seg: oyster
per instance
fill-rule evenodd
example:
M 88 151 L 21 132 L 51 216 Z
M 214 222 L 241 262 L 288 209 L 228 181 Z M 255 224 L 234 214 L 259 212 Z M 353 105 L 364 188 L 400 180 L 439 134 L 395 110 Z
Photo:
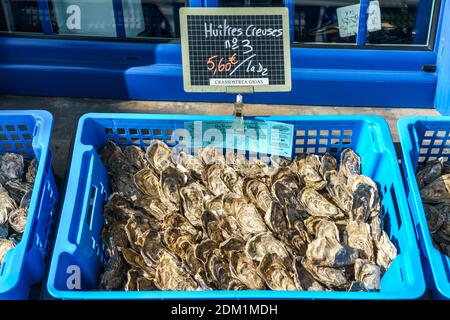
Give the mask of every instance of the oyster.
M 15 209 L 10 212 L 8 220 L 10 225 L 14 230 L 15 231 L 19 233 L 23 233 L 25 229 L 27 217 L 27 210 L 23 208 L 18 208 L 20 209 Z
M 135 173 L 136 172 L 137 172 L 144 169 L 148 167 L 148 164 L 145 158 L 145 154 L 143 150 L 140 147 L 136 146 L 127 146 L 123 151 L 125 157 L 133 168 Z
M 238 195 L 243 195 L 243 180 L 241 176 L 231 167 L 229 166 L 225 166 L 225 167 L 221 172 L 222 174 L 221 179 L 225 184 L 228 188 L 230 190 L 233 192 Z
M 232 279 L 231 275 L 230 268 L 228 261 L 222 256 L 218 250 L 214 250 L 208 257 L 205 267 L 208 275 L 218 289 L 223 290 L 229 290 L 230 281 L 238 279 Z
M 27 170 L 25 176 L 25 181 L 30 184 L 34 184 L 38 168 L 38 163 L 36 159 L 32 159 L 28 165 Z
M 204 165 L 201 160 L 197 157 L 195 157 L 186 153 L 182 151 L 182 152 L 179 153 L 174 162 L 179 166 L 183 167 L 189 172 L 190 176 L 197 180 L 198 180 L 202 179 L 202 175 L 204 171 Z
M 313 155 L 305 155 L 307 156 L 302 156 L 297 160 L 298 174 L 301 180 L 306 187 L 312 188 L 316 190 L 320 190 L 325 187 L 326 183 L 320 173 L 321 163 L 319 156 Z
M 361 160 L 359 156 L 351 149 L 346 149 L 341 152 L 340 168 L 339 172 L 350 181 L 355 177 L 361 175 Z
M 16 203 L 20 203 L 24 196 L 28 193 L 32 191 L 33 186 L 30 184 L 21 182 L 18 180 L 10 180 L 5 183 L 4 186 L 10 196 Z
M 429 161 L 422 169 L 417 172 L 416 177 L 418 185 L 420 189 L 426 186 L 432 182 L 438 179 L 443 173 L 444 164 L 444 160 L 442 157 L 435 160 L 431 161 Z
M 305 222 L 305 226 L 308 232 L 312 237 L 317 238 L 327 237 L 331 239 L 335 239 L 336 241 L 340 241 L 339 231 L 335 223 L 330 218 L 322 217 L 316 217 L 315 216 L 308 218 Z
M 207 239 L 209 240 L 204 240 L 200 243 L 195 246 L 194 253 L 195 257 L 204 263 L 206 263 L 208 259 L 208 258 L 213 252 L 219 248 L 217 242 Z
M 186 217 L 181 214 L 176 212 L 171 212 L 173 213 L 170 213 L 165 216 L 162 224 L 162 228 L 167 228 L 174 227 L 182 229 L 187 231 L 190 233 L 197 239 L 201 238 L 201 232 L 198 231 L 189 221 Z
M 168 168 L 174 166 L 172 159 L 172 152 L 170 148 L 166 144 L 160 140 L 153 140 L 147 148 L 145 153 L 145 157 L 153 169 L 154 168 L 157 172 L 162 172 Z
M 273 290 L 297 290 L 297 287 L 293 278 L 291 274 L 287 268 L 283 260 L 276 254 L 272 253 L 268 253 L 262 258 L 260 263 L 258 267 L 258 272 L 265 281 L 268 287 Z
M 294 278 L 295 283 L 298 290 L 309 291 L 324 291 L 325 289 L 320 283 L 315 280 L 313 276 L 309 273 L 303 265 L 301 257 L 296 257 L 293 262 Z
M 125 262 L 119 252 L 115 251 L 110 257 L 106 264 L 103 272 L 100 277 L 99 288 L 102 290 L 115 290 L 119 289 L 123 287 L 123 275 L 126 269 Z
M 379 266 L 368 262 L 361 259 L 357 259 L 355 263 L 355 279 L 364 285 L 367 290 L 380 290 L 381 274 L 381 270 Z
M 10 212 L 17 208 L 16 204 L 13 199 L 9 196 L 8 192 L 0 185 L 0 225 L 1 225 L 7 222 L 9 217 Z
M 221 164 L 221 165 L 225 164 L 225 158 L 223 155 L 223 151 L 222 153 L 219 149 L 212 147 L 206 147 L 199 152 L 199 156 L 202 160 L 204 164 L 204 165 L 209 166 L 215 164 Z
M 305 209 L 311 216 L 332 217 L 337 219 L 344 217 L 343 213 L 339 210 L 337 206 L 336 206 L 328 200 L 322 195 L 313 188 L 306 187 L 302 191 L 300 200 Z
M 447 174 L 440 177 L 424 187 L 420 191 L 421 197 L 424 202 L 432 204 L 439 203 L 445 201 L 450 201 L 450 174 Z
M 125 230 L 125 223 L 112 222 L 114 223 L 109 223 L 105 225 L 102 231 L 102 241 L 106 244 L 109 255 L 112 256 L 117 249 L 129 247 L 129 243 L 128 236 Z
M 325 177 L 325 174 L 328 172 L 337 170 L 337 162 L 335 158 L 328 153 L 326 153 L 326 154 L 322 156 L 321 161 L 320 172 L 323 177 Z
M 372 238 L 371 233 L 370 225 L 364 222 L 350 221 L 347 225 L 346 229 L 346 233 L 348 238 L 348 245 L 359 252 L 360 257 L 366 259 L 371 262 L 375 262 L 375 252 Z
M 246 238 L 250 238 L 252 235 L 261 233 L 267 231 L 267 227 L 254 205 L 250 204 L 244 204 L 236 214 L 236 218 L 239 225 L 242 233 Z
M 263 290 L 267 288 L 264 281 L 259 275 L 256 269 L 257 267 L 254 261 L 249 258 L 244 254 L 236 252 L 232 252 L 230 259 L 230 271 L 233 277 L 238 280 L 244 285 L 245 285 L 245 289 L 254 290 Z
M 302 263 L 306 270 L 320 283 L 330 288 L 337 289 L 344 289 L 349 286 L 349 283 L 346 276 L 344 268 L 336 268 L 316 266 L 312 262 L 307 259 L 303 259 Z
M 366 222 L 369 217 L 377 215 L 380 209 L 380 202 L 377 187 L 373 180 L 367 177 L 363 176 L 354 177 L 351 187 L 352 194 L 353 200 L 351 214 L 351 219 L 354 220 Z
M 288 223 L 285 216 L 283 208 L 280 203 L 274 201 L 271 205 L 269 210 L 266 213 L 264 217 L 266 223 L 270 230 L 276 234 L 283 234 L 283 233 L 287 232 L 288 227 Z M 261 230 L 262 233 L 265 230 Z
M 9 250 L 14 248 L 15 246 L 14 242 L 10 240 L 6 239 L 0 239 L 0 264 L 2 264 L 6 254 Z
M 244 239 L 236 237 L 231 237 L 220 244 L 219 247 L 222 252 L 227 255 L 231 254 L 235 252 L 244 252 L 246 242 Z
M 160 183 L 159 178 L 151 169 L 143 169 L 139 171 L 134 175 L 134 183 L 137 189 L 144 194 L 151 198 L 160 198 L 162 191 Z
M 387 234 L 384 230 L 379 240 L 374 242 L 376 243 L 375 244 L 377 249 L 377 254 L 376 263 L 385 270 L 387 270 L 394 259 L 396 258 L 397 254 L 397 250 L 393 243 L 390 241 Z
M 142 255 L 147 258 L 152 262 L 155 266 L 164 255 L 169 253 L 169 250 L 163 245 L 160 233 L 150 232 L 150 230 L 143 235 L 144 239 L 143 245 L 141 251 Z
M 345 212 L 351 212 L 352 207 L 353 203 L 353 199 L 352 194 L 348 192 L 348 188 L 346 186 L 346 180 L 344 176 L 338 174 L 338 172 L 334 170 L 325 171 L 324 178 L 327 183 L 326 188 L 333 201 L 339 208 Z
M 270 208 L 273 201 L 271 194 L 266 184 L 256 179 L 248 179 L 244 181 L 244 193 L 250 200 L 255 206 L 264 212 L 267 212 Z
M 187 291 L 198 290 L 199 286 L 197 282 L 189 274 L 186 270 L 184 270 L 176 258 L 171 255 L 166 254 L 161 258 L 157 267 L 154 281 L 156 286 L 161 290 L 180 290 Z
M 180 189 L 186 184 L 187 180 L 187 176 L 178 169 L 169 166 L 161 172 L 161 185 L 163 194 L 167 200 L 179 207 L 181 203 L 180 193 Z
M 434 233 L 438 231 L 444 223 L 447 217 L 447 215 L 445 211 L 441 211 L 437 206 L 427 205 L 429 204 L 424 204 L 424 208 L 426 219 L 427 217 L 427 222 L 430 233 Z
M 29 207 L 31 202 L 32 195 L 32 191 L 31 190 L 27 192 L 26 192 L 22 198 L 20 202 L 20 203 L 19 207 L 24 209 L 27 210 L 28 210 Z
M 202 225 L 201 216 L 204 210 L 203 202 L 208 190 L 199 183 L 195 182 L 180 189 L 180 194 L 185 217 L 187 218 L 192 225 L 201 227 Z
M 12 180 L 22 179 L 24 175 L 24 159 L 22 155 L 13 153 L 6 153 L 1 156 L 0 165 L 0 172 L 1 180 L 7 181 Z
M 208 188 L 210 189 L 212 193 L 216 196 L 223 194 L 226 194 L 230 192 L 230 190 L 222 179 L 222 173 L 224 169 L 223 165 L 219 163 L 215 163 L 213 164 L 212 164 L 206 168 L 206 180 Z
M 261 261 L 265 255 L 274 253 L 276 255 L 284 261 L 290 261 L 290 254 L 286 248 L 284 244 L 275 238 L 269 233 L 261 233 L 257 235 L 248 240 L 245 249 L 245 251 L 248 257 L 252 259 L 257 261 Z
M 354 264 L 358 256 L 357 252 L 347 247 L 342 246 L 335 238 L 323 237 L 319 237 L 310 243 L 306 252 L 306 256 L 309 261 L 316 265 L 320 266 L 331 267 L 335 268 L 349 265 Z

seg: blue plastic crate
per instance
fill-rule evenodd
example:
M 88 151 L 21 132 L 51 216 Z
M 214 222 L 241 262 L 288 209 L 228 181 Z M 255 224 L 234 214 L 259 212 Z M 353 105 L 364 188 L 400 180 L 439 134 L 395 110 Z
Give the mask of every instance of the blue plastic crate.
M 81 118 L 76 135 L 66 194 L 49 272 L 47 288 L 52 297 L 64 299 L 217 299 L 221 298 L 242 299 L 412 299 L 422 296 L 425 290 L 425 283 L 416 240 L 407 204 L 397 160 L 388 126 L 384 119 L 370 116 L 318 116 L 260 117 L 255 119 L 285 122 L 294 125 L 294 146 L 291 154 L 306 152 L 322 154 L 328 151 L 338 156 L 342 149 L 352 147 L 362 157 L 364 174 L 373 178 L 379 185 L 382 198 L 382 209 L 388 234 L 398 250 L 398 256 L 384 275 L 381 284 L 381 292 L 359 292 L 213 291 L 180 292 L 160 291 L 132 292 L 95 292 L 104 259 L 104 245 L 101 241 L 101 231 L 104 222 L 103 207 L 109 195 L 107 173 L 98 155 L 98 151 L 111 139 L 122 146 L 133 144 L 146 147 L 152 139 L 161 139 L 173 146 L 174 141 L 169 141 L 171 134 L 175 129 L 184 128 L 184 122 L 214 120 L 233 120 L 233 117 L 220 117 L 173 115 L 123 114 L 87 114 Z M 80 290 L 76 289 L 78 274 L 80 278 Z
M 22 154 L 29 159 L 36 158 L 39 164 L 34 185 L 26 226 L 20 243 L 7 253 L 0 268 L 0 299 L 27 299 L 32 285 L 42 282 L 48 256 L 52 231 L 56 214 L 56 208 L 58 197 L 57 189 L 51 167 L 52 159 L 49 147 L 53 123 L 53 118 L 51 114 L 45 111 L 0 111 L 0 153 L 13 152 Z
M 400 119 L 398 123 L 399 135 L 403 154 L 402 163 L 404 172 L 405 186 L 407 194 L 408 202 L 410 206 L 417 235 L 420 244 L 421 254 L 427 286 L 432 292 L 435 298 L 450 299 L 450 258 L 442 254 L 433 246 L 418 186 L 415 175 L 418 164 L 425 161 L 443 157 L 448 160 L 450 157 L 450 117 L 418 117 L 405 117 Z

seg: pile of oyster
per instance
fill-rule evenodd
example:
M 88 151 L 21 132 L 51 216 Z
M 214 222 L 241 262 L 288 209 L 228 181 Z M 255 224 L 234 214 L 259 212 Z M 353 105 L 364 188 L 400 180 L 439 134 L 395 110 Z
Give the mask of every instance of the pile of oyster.
M 419 166 L 416 176 L 421 196 L 429 230 L 430 231 L 434 246 L 444 254 L 450 257 L 450 162 L 446 162 L 442 157 Z
M 37 169 L 37 162 L 35 159 L 30 161 L 24 159 L 22 155 L 13 153 L 6 153 L 0 156 L 0 264 L 2 263 L 5 255 L 11 249 L 20 241 L 25 228 L 27 216 Z
M 196 157 L 182 152 L 176 154 L 163 142 L 156 140 L 144 151 L 134 145 L 121 149 L 110 141 L 100 153 L 109 174 L 112 193 L 104 210 L 105 224 L 102 235 L 109 258 L 101 275 L 99 289 L 104 290 L 307 290 L 374 291 L 380 289 L 380 279 L 398 253 L 383 228 L 377 185 L 369 178 L 362 175 L 360 158 L 349 148 L 342 152 L 339 168 L 335 158 L 328 154 L 321 156 L 303 154 L 292 160 L 273 156 L 270 166 L 259 160 L 247 160 L 244 155 L 233 153 L 224 155 L 215 148 L 203 148 Z

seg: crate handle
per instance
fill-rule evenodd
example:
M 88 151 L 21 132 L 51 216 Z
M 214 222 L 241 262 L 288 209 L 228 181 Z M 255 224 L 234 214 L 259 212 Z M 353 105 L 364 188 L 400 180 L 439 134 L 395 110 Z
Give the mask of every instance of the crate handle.
M 41 211 L 43 203 L 43 199 L 45 195 L 44 189 L 47 181 L 49 180 L 48 174 L 51 169 L 51 165 L 53 157 L 51 152 L 47 151 L 43 165 L 43 169 L 38 168 L 38 170 L 42 170 L 41 179 L 41 183 L 36 190 L 37 194 L 32 196 L 36 198 L 36 205 L 33 211 L 34 216 L 32 220 L 32 224 L 28 230 L 28 237 L 25 252 L 29 253 L 35 240 L 36 234 L 38 229 L 39 221 L 39 216 L 37 216 Z M 36 175 L 39 176 L 39 174 Z

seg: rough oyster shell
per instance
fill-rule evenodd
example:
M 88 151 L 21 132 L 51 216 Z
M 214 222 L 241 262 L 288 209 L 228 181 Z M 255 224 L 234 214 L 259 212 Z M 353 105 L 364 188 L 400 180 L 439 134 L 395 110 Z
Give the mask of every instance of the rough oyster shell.
M 245 238 L 249 239 L 252 235 L 261 233 L 267 231 L 267 227 L 264 221 L 254 205 L 250 204 L 244 204 L 240 209 L 235 215 L 241 231 L 244 237 Z
M 286 232 L 287 232 L 288 228 L 288 222 L 287 222 L 283 208 L 279 202 L 273 201 L 269 209 L 265 214 L 264 219 L 267 225 L 270 229 L 272 231 L 276 234 L 282 234 Z M 262 233 L 265 230 L 261 230 Z
M 198 180 L 202 179 L 202 175 L 204 170 L 204 165 L 201 160 L 197 157 L 188 154 L 182 151 L 178 155 L 175 160 L 175 162 L 177 166 L 181 166 L 185 168 L 189 173 L 191 177 Z
M 162 193 L 167 200 L 174 204 L 178 207 L 181 205 L 180 190 L 186 184 L 187 180 L 187 176 L 178 169 L 170 166 L 162 171 L 160 181 L 162 189 Z
M 306 187 L 312 188 L 316 190 L 320 190 L 325 187 L 326 183 L 320 173 L 321 163 L 319 156 L 313 155 L 308 155 L 300 157 L 297 161 L 298 173 L 301 180 Z
M 295 283 L 298 290 L 309 291 L 324 291 L 325 289 L 320 283 L 315 280 L 313 276 L 309 273 L 303 265 L 301 257 L 296 257 L 293 262 L 294 278 Z
M 135 172 L 137 172 L 143 169 L 148 167 L 148 164 L 145 158 L 145 153 L 140 147 L 136 146 L 127 146 L 123 151 L 125 157 L 128 161 L 131 166 L 133 167 Z
M 263 279 L 259 275 L 257 271 L 257 266 L 252 259 L 248 258 L 244 253 L 233 251 L 230 255 L 229 262 L 230 260 L 230 269 L 231 275 L 243 283 L 247 287 L 252 290 L 262 290 L 266 288 L 265 283 Z
M 273 199 L 269 190 L 266 184 L 265 184 L 259 180 L 255 179 L 248 179 L 244 181 L 244 193 L 256 207 L 265 212 L 269 210 L 272 203 Z
M 424 202 L 432 204 L 441 202 L 446 200 L 446 198 L 448 202 L 450 198 L 450 173 L 442 176 L 430 183 L 420 190 L 421 197 Z
M 221 179 L 225 184 L 228 188 L 230 190 L 236 194 L 241 195 L 243 195 L 243 180 L 241 176 L 231 167 L 229 166 L 225 166 L 225 167 L 221 172 L 222 174 Z
M 0 176 L 6 181 L 13 180 L 22 179 L 24 175 L 24 159 L 22 155 L 14 153 L 6 153 L 1 156 L 0 165 Z
M 333 201 L 339 208 L 345 212 L 350 212 L 352 208 L 353 203 L 353 199 L 346 186 L 346 182 L 347 182 L 346 178 L 342 175 L 338 174 L 338 172 L 334 170 L 330 170 L 325 172 L 324 177 L 325 181 L 327 182 L 326 189 L 330 195 Z
M 219 164 L 224 165 L 225 163 L 225 158 L 222 151 L 217 148 L 211 147 L 207 147 L 199 151 L 199 156 L 202 160 L 204 164 L 204 165 L 209 166 L 215 164 Z
M 337 162 L 335 158 L 328 153 L 326 153 L 322 156 L 321 161 L 320 172 L 322 176 L 325 176 L 326 173 L 330 171 L 336 171 L 337 169 Z
M 332 267 L 341 267 L 353 264 L 358 257 L 357 252 L 347 247 L 342 246 L 335 238 L 323 237 L 317 238 L 309 244 L 306 254 L 307 259 L 314 264 L 319 266 Z
M 172 152 L 170 148 L 166 144 L 160 140 L 153 140 L 147 148 L 145 153 L 145 157 L 151 166 L 158 172 L 162 172 L 169 167 L 174 166 L 172 159 Z
M 417 172 L 416 176 L 418 185 L 420 189 L 421 189 L 437 179 L 443 174 L 444 163 L 444 159 L 442 157 L 435 160 L 427 162 L 424 167 L 423 167 Z
M 25 176 L 25 181 L 30 184 L 34 184 L 36 175 L 38 168 L 38 163 L 36 159 L 32 159 L 28 165 L 27 170 Z
M 199 183 L 196 182 L 180 189 L 180 194 L 185 217 L 189 220 L 192 225 L 200 227 L 202 226 L 201 217 L 202 214 L 205 209 L 203 205 L 204 199 L 207 192 L 206 188 Z
M 427 223 L 430 233 L 432 234 L 438 231 L 444 223 L 447 217 L 447 215 L 445 211 L 441 211 L 436 207 L 431 205 L 425 204 L 423 205 L 424 209 L 425 215 L 427 219 Z
M 306 187 L 302 191 L 300 200 L 302 205 L 305 209 L 311 216 L 330 217 L 336 218 L 341 218 L 344 216 L 342 212 L 334 204 L 329 201 L 323 196 L 313 188 Z
M 379 240 L 374 242 L 376 243 L 375 244 L 377 249 L 377 257 L 376 261 L 377 265 L 378 265 L 383 268 L 383 271 L 387 270 L 394 259 L 396 258 L 397 254 L 397 250 L 393 243 L 390 240 L 386 232 L 384 230 Z
M 380 201 L 378 192 L 378 188 L 373 180 L 367 177 L 363 176 L 354 177 L 351 187 L 352 194 L 353 200 L 351 214 L 351 219 L 354 220 L 366 222 L 370 217 L 378 214 L 380 209 Z
M 330 288 L 339 289 L 344 289 L 348 287 L 349 283 L 345 274 L 345 268 L 336 268 L 316 266 L 312 262 L 307 259 L 303 259 L 302 263 L 306 270 L 320 283 Z
M 111 255 L 109 259 L 106 263 L 104 271 L 101 275 L 100 278 L 99 288 L 102 290 L 115 290 L 123 288 L 123 275 L 125 271 L 125 262 L 119 252 L 115 251 L 115 253 Z
M 246 244 L 245 251 L 248 257 L 252 259 L 257 261 L 261 261 L 266 254 L 275 254 L 284 261 L 290 261 L 290 255 L 287 249 L 284 244 L 275 238 L 269 233 L 262 233 L 252 237 Z
M 366 259 L 371 262 L 375 262 L 375 252 L 372 239 L 370 225 L 364 222 L 351 221 L 346 225 L 346 230 L 348 245 L 359 252 L 360 257 Z
M 230 192 L 230 190 L 222 179 L 223 173 L 224 168 L 222 164 L 218 163 L 214 163 L 206 168 L 206 179 L 205 179 L 208 187 L 211 192 L 216 196 L 223 194 L 226 194 Z
M 23 233 L 25 229 L 27 218 L 27 210 L 22 208 L 18 208 L 20 209 L 15 209 L 10 212 L 9 215 L 8 221 L 10 225 L 14 230 L 15 231 L 19 233 Z
M 9 216 L 10 212 L 17 208 L 16 204 L 14 201 L 4 189 L 2 191 L 0 188 L 0 225 L 7 223 Z
M 258 267 L 258 272 L 262 279 L 264 279 L 268 287 L 273 290 L 297 290 L 297 287 L 293 278 L 291 274 L 288 270 L 283 260 L 275 254 L 268 253 L 262 258 L 260 263 Z
M 340 173 L 341 173 L 347 178 L 351 180 L 351 178 L 356 176 L 361 175 L 361 160 L 359 156 L 351 149 L 344 149 L 341 154 L 340 165 Z
M 155 285 L 161 290 L 176 290 L 189 291 L 198 290 L 199 286 L 197 282 L 184 270 L 180 264 L 174 256 L 166 254 L 160 260 L 158 265 L 156 269 L 155 280 Z
M 370 263 L 361 259 L 357 259 L 355 262 L 355 279 L 363 284 L 366 289 L 371 290 L 379 290 L 381 281 L 381 271 L 380 267 L 372 263 Z

